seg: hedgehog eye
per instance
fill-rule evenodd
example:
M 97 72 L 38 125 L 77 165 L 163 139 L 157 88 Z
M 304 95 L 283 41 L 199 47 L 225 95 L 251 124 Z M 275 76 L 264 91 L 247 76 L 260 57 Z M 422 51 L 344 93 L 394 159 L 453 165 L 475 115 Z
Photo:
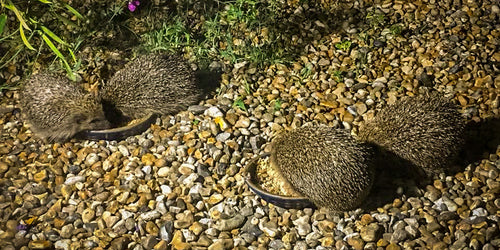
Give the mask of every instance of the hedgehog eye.
M 86 121 L 86 116 L 82 114 L 78 114 L 73 117 L 75 123 L 80 124 L 84 123 L 85 119 Z
M 90 123 L 92 124 L 97 123 L 101 121 L 101 119 L 95 118 L 91 120 Z

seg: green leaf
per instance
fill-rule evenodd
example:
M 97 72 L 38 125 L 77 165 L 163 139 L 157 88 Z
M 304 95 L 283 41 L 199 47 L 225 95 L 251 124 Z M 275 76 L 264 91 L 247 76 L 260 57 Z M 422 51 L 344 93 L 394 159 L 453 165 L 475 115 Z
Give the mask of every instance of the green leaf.
M 20 24 L 20 28 L 19 30 L 21 38 L 23 42 L 26 46 L 28 48 L 32 50 L 35 50 L 31 45 L 26 38 L 25 34 L 24 33 L 23 26 L 24 25 Z
M 53 3 L 51 1 L 47 0 L 39 0 L 37 1 L 41 2 L 45 4 L 48 4 Z
M 39 22 L 31 17 L 28 17 L 29 20 L 31 24 L 38 24 Z
M 72 71 L 71 67 L 70 67 L 65 58 L 62 54 L 55 46 L 49 38 L 44 34 L 42 34 L 42 38 L 49 47 L 63 63 L 68 75 L 71 80 L 76 80 L 76 78 Z
M 26 23 L 24 19 L 18 9 L 14 6 L 10 0 L 7 0 L 8 4 L 3 5 L 8 9 L 9 9 L 14 12 L 21 25 L 21 26 L 30 31 L 32 31 Z
M 6 23 L 7 17 L 8 16 L 4 13 L 0 15 L 0 35 L 2 34 Z
M 80 67 L 81 65 L 81 61 L 80 59 L 74 63 L 73 68 L 73 72 L 77 71 Z
M 69 54 L 70 52 L 71 57 L 75 63 L 77 62 L 76 57 L 74 54 L 73 50 L 70 48 L 68 48 Z
M 240 98 L 239 98 L 235 100 L 233 104 L 233 106 L 235 106 L 242 110 L 246 112 L 247 110 L 245 105 L 242 99 Z
M 65 60 L 63 55 L 62 54 L 55 46 L 49 38 L 44 34 L 42 34 L 42 37 L 45 42 L 54 53 L 60 58 Z
M 67 46 L 68 44 L 61 39 L 55 34 L 47 28 L 46 27 L 42 25 L 41 28 L 45 34 L 46 33 L 49 36 L 55 41 L 63 45 Z
M 338 49 L 346 51 L 350 49 L 351 45 L 351 41 L 347 40 L 340 42 L 335 44 L 335 47 Z
M 81 19 L 83 19 L 83 16 L 75 9 L 70 6 L 71 5 L 65 4 L 65 7 L 78 18 Z
M 275 100 L 274 105 L 274 109 L 275 111 L 279 111 L 281 108 L 281 106 L 282 102 L 280 98 L 279 98 Z

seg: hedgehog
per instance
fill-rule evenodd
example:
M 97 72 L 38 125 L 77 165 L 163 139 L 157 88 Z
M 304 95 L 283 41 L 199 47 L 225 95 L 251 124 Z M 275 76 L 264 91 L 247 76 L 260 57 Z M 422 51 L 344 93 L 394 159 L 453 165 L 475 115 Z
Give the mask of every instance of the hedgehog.
M 20 93 L 20 104 L 23 117 L 30 125 L 31 130 L 38 136 L 47 142 L 66 141 L 82 131 L 109 128 L 110 124 L 106 119 L 100 100 L 97 96 L 85 91 L 82 87 L 64 77 L 46 72 L 33 75 L 24 84 Z
M 426 92 L 420 95 L 412 97 L 403 97 L 394 104 L 381 109 L 374 118 L 362 124 L 359 129 L 357 137 L 361 141 L 377 145 L 382 151 L 394 155 L 402 160 L 406 164 L 410 164 L 409 169 L 427 179 L 435 177 L 449 168 L 457 156 L 464 143 L 464 134 L 465 122 L 458 111 L 457 107 L 437 93 Z
M 370 191 L 373 181 L 375 164 L 373 147 L 369 145 L 355 140 L 347 130 L 336 129 L 323 125 L 315 125 L 298 128 L 278 135 L 272 141 L 270 160 L 271 167 L 278 169 L 284 179 L 290 183 L 294 189 L 306 197 L 318 207 L 325 207 L 337 211 L 344 211 L 354 209 L 362 203 Z
M 187 62 L 181 57 L 177 55 L 165 54 L 154 54 L 150 55 L 142 55 L 128 63 L 120 70 L 113 75 L 110 80 L 104 83 L 101 88 L 100 94 L 106 109 L 112 110 L 129 119 L 135 119 L 143 117 L 151 113 L 160 114 L 171 114 L 179 112 L 200 101 L 202 92 L 197 83 L 195 73 Z

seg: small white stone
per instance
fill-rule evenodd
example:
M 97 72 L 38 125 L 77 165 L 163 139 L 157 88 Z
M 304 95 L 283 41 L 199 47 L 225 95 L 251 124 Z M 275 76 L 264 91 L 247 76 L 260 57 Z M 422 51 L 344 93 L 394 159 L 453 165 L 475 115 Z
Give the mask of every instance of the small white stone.
M 151 166 L 145 166 L 141 169 L 142 171 L 143 172 L 148 175 L 151 173 Z
M 169 167 L 162 167 L 158 170 L 157 175 L 160 177 L 164 177 L 168 176 L 169 172 Z
M 121 218 L 124 220 L 128 219 L 129 218 L 133 218 L 134 215 L 135 214 L 129 211 L 124 209 L 120 209 Z
M 234 68 L 237 69 L 238 69 L 244 66 L 249 62 L 245 61 L 242 61 L 244 62 L 236 63 L 234 64 Z
M 79 182 L 83 182 L 85 181 L 85 177 L 83 176 L 71 176 L 73 177 L 68 177 L 65 182 L 64 184 L 67 185 L 72 185 Z
M 182 183 L 187 186 L 188 186 L 192 185 L 197 178 L 198 178 L 198 174 L 194 173 L 191 173 L 188 177 L 184 179 Z
M 88 166 L 92 166 L 94 164 L 99 161 L 99 157 L 95 153 L 91 153 L 87 155 L 86 159 L 86 163 Z
M 204 114 L 213 118 L 218 117 L 222 117 L 223 115 L 223 113 L 215 106 L 213 106 L 211 107 L 206 110 L 205 110 Z
M 140 218 L 146 221 L 153 220 L 161 217 L 161 215 L 158 211 L 154 210 L 152 211 L 151 211 L 144 213 L 140 215 Z
M 123 145 L 118 145 L 118 149 L 123 156 L 128 157 L 130 155 L 129 151 L 127 147 Z
M 163 195 L 167 195 L 171 193 L 172 191 L 171 187 L 166 185 L 161 185 L 160 188 L 162 192 Z
M 492 13 L 495 13 L 496 14 L 500 13 L 500 9 L 499 6 L 495 5 L 492 5 L 491 7 Z

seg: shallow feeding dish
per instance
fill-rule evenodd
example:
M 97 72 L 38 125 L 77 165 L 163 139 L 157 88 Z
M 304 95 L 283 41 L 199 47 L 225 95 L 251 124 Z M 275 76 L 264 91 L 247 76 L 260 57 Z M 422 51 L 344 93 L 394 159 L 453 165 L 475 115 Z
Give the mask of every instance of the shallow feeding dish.
M 142 118 L 133 120 L 124 126 L 110 129 L 100 130 L 95 130 L 83 131 L 80 135 L 82 138 L 90 140 L 122 140 L 130 136 L 136 135 L 141 133 L 147 130 L 153 122 L 155 122 L 157 115 L 155 114 L 149 114 Z
M 301 209 L 310 207 L 314 207 L 313 203 L 303 196 L 290 196 L 272 193 L 266 190 L 261 186 L 262 182 L 258 176 L 258 172 L 259 165 L 261 160 L 267 160 L 271 154 L 267 153 L 255 157 L 248 162 L 246 167 L 244 173 L 245 180 L 250 189 L 260 197 L 266 201 L 279 207 L 290 209 Z

